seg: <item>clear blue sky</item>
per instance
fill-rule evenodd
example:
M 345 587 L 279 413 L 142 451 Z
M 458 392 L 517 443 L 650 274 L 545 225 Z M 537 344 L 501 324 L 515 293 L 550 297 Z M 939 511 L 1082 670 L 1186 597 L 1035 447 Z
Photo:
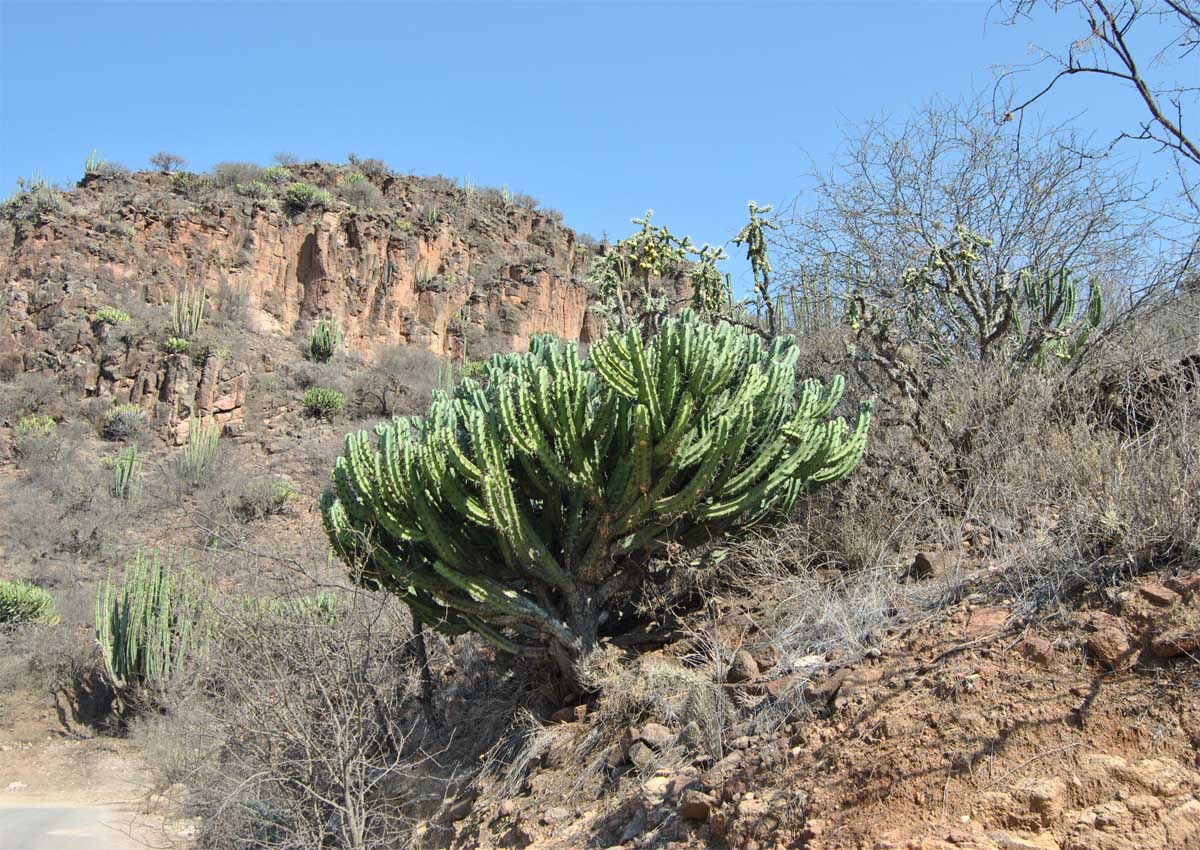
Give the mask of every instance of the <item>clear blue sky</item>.
M 904 2 L 676 3 L 608 2 L 373 3 L 273 2 L 20 3 L 0 0 L 0 188 L 11 190 L 17 177 L 39 172 L 52 181 L 76 181 L 91 149 L 137 170 L 159 149 L 183 155 L 197 171 L 224 160 L 268 161 L 281 149 L 308 159 L 343 161 L 348 152 L 381 158 L 397 171 L 471 178 L 479 185 L 508 185 L 564 212 L 567 224 L 593 234 L 627 235 L 630 218 L 652 207 L 658 220 L 700 242 L 724 242 L 741 226 L 748 198 L 780 204 L 796 194 L 811 163 L 828 164 L 846 122 L 889 113 L 899 118 L 933 95 L 953 97 L 988 87 L 992 65 L 1022 61 L 1029 40 L 1064 41 L 1067 21 L 1051 19 L 1017 31 L 987 23 L 992 0 L 908 0 Z M 1062 116 L 1082 112 L 1080 124 L 1103 131 L 1116 126 L 1113 99 L 1078 86 L 1053 104 Z

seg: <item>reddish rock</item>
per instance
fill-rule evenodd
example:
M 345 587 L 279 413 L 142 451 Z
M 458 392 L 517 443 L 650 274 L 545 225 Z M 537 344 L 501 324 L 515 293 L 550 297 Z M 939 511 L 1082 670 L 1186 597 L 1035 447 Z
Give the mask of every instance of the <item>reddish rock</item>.
M 557 723 L 565 723 L 580 722 L 587 716 L 587 706 L 583 704 L 561 708 L 553 713 L 550 718 L 551 721 Z
M 740 751 L 735 751 L 726 756 L 714 765 L 700 777 L 701 784 L 704 789 L 711 792 L 719 790 L 735 774 L 741 769 L 744 754 Z
M 753 648 L 749 650 L 760 672 L 768 670 L 776 666 L 781 659 L 781 652 L 773 645 L 769 644 L 767 645 Z
M 1167 587 L 1186 598 L 1200 591 L 1200 572 L 1194 572 L 1167 579 L 1164 583 Z
M 943 576 L 959 561 L 959 554 L 954 551 L 942 551 L 938 552 L 920 552 L 916 555 L 903 576 L 910 579 L 924 580 L 936 578 Z
M 662 751 L 675 742 L 676 736 L 672 730 L 662 724 L 650 722 L 640 727 L 634 735 L 635 739 L 648 745 L 657 750 Z
M 1050 642 L 1042 636 L 1031 635 L 1026 637 L 1018 644 L 1017 649 L 1020 654 L 1027 659 L 1041 665 L 1046 665 L 1050 663 L 1053 657 L 1054 650 Z
M 978 639 L 1001 631 L 1008 622 L 1010 613 L 1006 608 L 991 607 L 976 609 L 970 613 L 965 628 L 965 637 L 969 640 Z
M 743 649 L 736 652 L 726 676 L 726 681 L 730 683 L 740 683 L 753 681 L 758 678 L 760 670 L 757 663 L 749 651 Z
M 688 790 L 683 796 L 680 809 L 681 815 L 686 819 L 698 821 L 707 821 L 716 804 L 715 798 L 710 795 L 698 790 Z
M 1102 665 L 1109 668 L 1115 667 L 1131 653 L 1131 643 L 1128 635 L 1124 629 L 1106 625 L 1089 636 L 1086 646 L 1090 654 Z
M 1184 654 L 1193 655 L 1200 649 L 1200 629 L 1179 628 L 1166 631 L 1154 637 L 1151 642 L 1151 650 L 1157 657 L 1168 658 Z
M 1141 596 L 1153 605 L 1160 607 L 1169 607 L 1177 603 L 1180 598 L 1178 593 L 1161 584 L 1153 583 L 1140 586 L 1138 590 Z
M 645 743 L 639 740 L 634 742 L 628 751 L 628 759 L 636 766 L 640 768 L 646 767 L 654 759 L 655 753 L 653 749 Z

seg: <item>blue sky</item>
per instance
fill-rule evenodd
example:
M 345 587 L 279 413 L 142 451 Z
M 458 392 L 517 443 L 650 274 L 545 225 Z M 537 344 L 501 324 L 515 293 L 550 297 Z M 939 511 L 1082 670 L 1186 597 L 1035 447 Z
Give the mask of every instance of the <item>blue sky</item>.
M 348 152 L 381 158 L 397 171 L 471 178 L 479 185 L 508 185 L 564 212 L 567 224 L 593 234 L 627 235 L 629 219 L 653 207 L 657 220 L 701 242 L 725 242 L 744 221 L 746 201 L 784 203 L 799 191 L 810 164 L 828 164 L 847 122 L 887 114 L 900 118 L 932 96 L 954 97 L 989 87 L 994 64 L 1020 62 L 1031 39 L 1061 42 L 1072 33 L 1065 19 L 1046 19 L 1016 31 L 987 22 L 992 0 L 788 3 L 497 2 L 483 3 L 114 3 L 0 2 L 0 185 L 6 193 L 19 177 L 37 172 L 54 181 L 75 181 L 91 149 L 137 170 L 159 149 L 181 154 L 196 171 L 227 159 L 269 163 L 275 151 L 287 150 L 304 158 L 343 161 Z M 1050 118 L 1077 115 L 1080 125 L 1107 134 L 1132 107 L 1110 93 L 1083 84 L 1054 99 Z

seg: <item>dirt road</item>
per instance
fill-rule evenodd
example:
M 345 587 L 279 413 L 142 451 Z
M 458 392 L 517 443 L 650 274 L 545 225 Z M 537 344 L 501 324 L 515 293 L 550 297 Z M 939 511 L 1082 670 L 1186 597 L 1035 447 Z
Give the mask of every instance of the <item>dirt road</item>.
M 130 837 L 131 812 L 121 805 L 107 806 L 82 806 L 21 804 L 0 805 L 0 850 L 126 850 L 143 849 L 144 845 Z

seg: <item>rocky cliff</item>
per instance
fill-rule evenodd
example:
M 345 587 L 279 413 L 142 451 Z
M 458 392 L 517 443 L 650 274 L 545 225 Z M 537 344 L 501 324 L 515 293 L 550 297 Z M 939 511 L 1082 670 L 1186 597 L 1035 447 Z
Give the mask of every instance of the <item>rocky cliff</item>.
M 36 357 L 48 325 L 115 302 L 166 306 L 183 284 L 204 288 L 211 307 L 219 310 L 239 301 L 257 330 L 289 334 L 320 316 L 334 316 L 345 330 L 349 344 L 367 354 L 389 344 L 419 345 L 444 356 L 474 342 L 478 353 L 523 348 L 532 334 L 550 332 L 569 339 L 586 339 L 593 331 L 583 279 L 593 253 L 554 214 L 515 202 L 504 193 L 466 191 L 445 180 L 390 176 L 377 181 L 383 201 L 376 209 L 361 210 L 335 198 L 328 210 L 292 212 L 275 199 L 245 197 L 237 191 L 154 173 L 89 178 L 61 198 L 60 209 L 10 225 L 0 245 L 0 273 L 6 293 L 5 333 L 20 338 L 24 357 Z M 291 169 L 293 178 L 332 189 L 346 176 L 347 168 L 314 164 Z
M 236 424 L 251 372 L 231 334 L 217 332 L 206 350 L 168 357 L 160 348 L 170 334 L 170 306 L 184 289 L 203 290 L 209 326 L 240 328 L 261 338 L 303 336 L 318 317 L 335 317 L 345 334 L 346 345 L 368 360 L 393 345 L 416 346 L 442 356 L 482 357 L 498 351 L 526 349 L 531 335 L 546 332 L 587 343 L 599 331 L 583 281 L 596 249 L 582 243 L 554 211 L 540 210 L 531 199 L 494 190 L 463 189 L 443 178 L 417 178 L 377 171 L 358 185 L 368 196 L 347 193 L 358 168 L 313 163 L 289 168 L 285 174 L 242 165 L 209 175 L 113 172 L 88 176 L 69 192 L 17 193 L 0 215 L 0 380 L 28 370 L 52 372 L 82 394 L 142 404 L 174 430 L 194 412 Z M 327 203 L 305 210 L 287 202 L 287 189 L 299 181 L 331 192 Z M 95 322 L 98 310 L 113 306 L 131 314 L 130 323 L 116 330 Z

